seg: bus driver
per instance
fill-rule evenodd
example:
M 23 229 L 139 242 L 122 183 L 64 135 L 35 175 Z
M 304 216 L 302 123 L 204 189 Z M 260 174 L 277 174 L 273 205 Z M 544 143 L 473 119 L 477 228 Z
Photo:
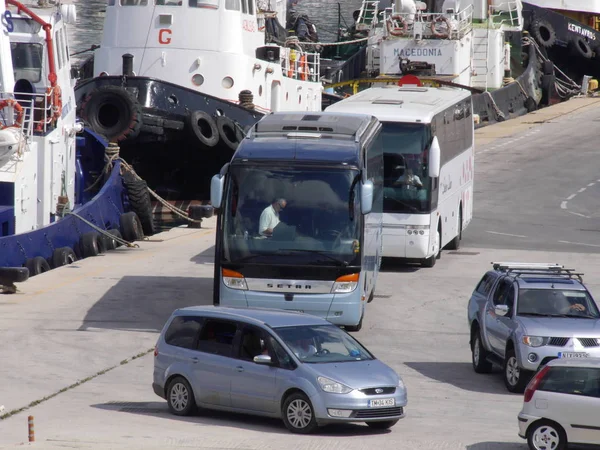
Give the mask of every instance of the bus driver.
M 287 203 L 285 199 L 281 198 L 274 200 L 270 205 L 265 208 L 261 214 L 259 221 L 259 235 L 264 236 L 272 236 L 273 231 L 276 226 L 280 223 L 279 216 L 279 212 L 286 207 Z

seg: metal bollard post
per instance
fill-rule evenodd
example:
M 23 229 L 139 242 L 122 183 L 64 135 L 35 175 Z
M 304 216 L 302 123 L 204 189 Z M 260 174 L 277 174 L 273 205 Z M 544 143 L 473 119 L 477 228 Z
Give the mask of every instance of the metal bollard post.
M 32 416 L 28 416 L 28 428 L 29 438 L 29 442 L 33 442 L 35 441 L 34 422 L 34 417 Z

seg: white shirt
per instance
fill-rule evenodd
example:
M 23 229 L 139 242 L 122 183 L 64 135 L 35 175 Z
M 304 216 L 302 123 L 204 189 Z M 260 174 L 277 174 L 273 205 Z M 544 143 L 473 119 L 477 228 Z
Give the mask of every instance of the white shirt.
M 264 232 L 267 228 L 272 230 L 280 223 L 279 217 L 279 213 L 275 211 L 272 205 L 267 206 L 261 214 L 259 221 L 259 234 L 264 236 Z

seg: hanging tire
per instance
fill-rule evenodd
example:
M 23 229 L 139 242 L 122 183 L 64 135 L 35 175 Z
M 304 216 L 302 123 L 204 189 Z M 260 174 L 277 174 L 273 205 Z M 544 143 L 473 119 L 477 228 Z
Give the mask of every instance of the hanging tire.
M 82 258 L 86 258 L 96 256 L 101 253 L 101 249 L 99 243 L 99 234 L 93 230 L 92 232 L 88 232 L 81 235 L 79 242 L 79 247 Z
M 50 266 L 46 259 L 40 256 L 36 256 L 36 257 L 28 259 L 25 264 L 25 266 L 29 271 L 29 276 L 32 277 L 51 270 Z
M 112 237 L 109 237 L 103 234 L 99 238 L 103 243 L 107 250 L 114 250 L 122 244 L 116 240 Z M 122 239 L 121 233 L 116 229 L 107 230 L 107 233 L 117 238 Z
M 556 40 L 556 33 L 554 29 L 550 23 L 543 19 L 536 19 L 531 26 L 531 34 L 541 47 L 550 48 L 555 44 Z
M 569 44 L 569 46 L 573 55 L 586 59 L 591 59 L 593 55 L 593 52 L 587 40 L 582 37 L 577 36 Z
M 0 285 L 10 285 L 14 283 L 23 282 L 27 280 L 30 275 L 29 271 L 27 267 L 2 267 L 0 270 Z
M 67 247 L 62 247 L 54 250 L 52 257 L 52 264 L 53 268 L 61 267 L 72 263 L 76 261 L 77 259 L 75 252 L 71 248 Z
M 90 126 L 94 131 L 104 136 L 110 141 L 114 141 L 119 142 L 128 139 L 133 139 L 139 135 L 142 124 L 142 109 L 136 98 L 130 92 L 123 88 L 118 86 L 103 86 L 91 91 L 85 98 L 81 106 L 81 116 Z
M 242 134 L 239 129 L 236 125 L 234 121 L 229 118 L 225 116 L 219 116 L 216 118 L 216 122 L 220 138 L 229 148 L 235 151 L 237 148 L 241 139 Z
M 219 132 L 215 120 L 207 113 L 203 111 L 193 111 L 188 118 L 190 129 L 194 136 L 203 144 L 208 147 L 214 147 L 219 141 Z
M 142 226 L 140 220 L 134 211 L 125 213 L 120 216 L 120 230 L 121 234 L 125 240 L 131 242 L 143 239 L 144 236 Z
M 145 236 L 151 236 L 155 234 L 156 230 L 155 231 L 154 217 L 150 195 L 146 181 L 137 179 L 132 172 L 126 171 L 123 176 L 123 181 L 129 200 L 131 210 L 137 214 L 142 227 L 143 232 Z

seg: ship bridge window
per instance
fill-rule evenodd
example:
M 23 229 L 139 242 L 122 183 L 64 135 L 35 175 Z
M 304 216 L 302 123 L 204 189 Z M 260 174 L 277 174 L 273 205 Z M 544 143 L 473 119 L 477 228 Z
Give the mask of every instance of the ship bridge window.
M 121 0 L 121 5 L 124 6 L 147 6 L 148 4 L 148 0 Z
M 219 0 L 189 0 L 189 7 L 205 8 L 212 9 L 218 9 L 219 4 Z
M 21 43 L 11 42 L 11 51 L 15 80 L 25 79 L 33 83 L 37 83 L 41 81 L 42 75 L 43 47 L 41 44 L 31 43 Z
M 247 14 L 253 15 L 254 13 L 254 0 L 241 0 L 241 5 L 242 13 Z
M 240 0 L 225 0 L 225 9 L 230 10 L 240 11 L 241 7 Z
M 14 27 L 13 33 L 38 34 L 41 29 L 41 24 L 40 24 L 29 18 L 17 18 L 13 16 L 12 19 Z
M 155 5 L 164 6 L 181 6 L 182 4 L 182 0 L 155 0 Z

